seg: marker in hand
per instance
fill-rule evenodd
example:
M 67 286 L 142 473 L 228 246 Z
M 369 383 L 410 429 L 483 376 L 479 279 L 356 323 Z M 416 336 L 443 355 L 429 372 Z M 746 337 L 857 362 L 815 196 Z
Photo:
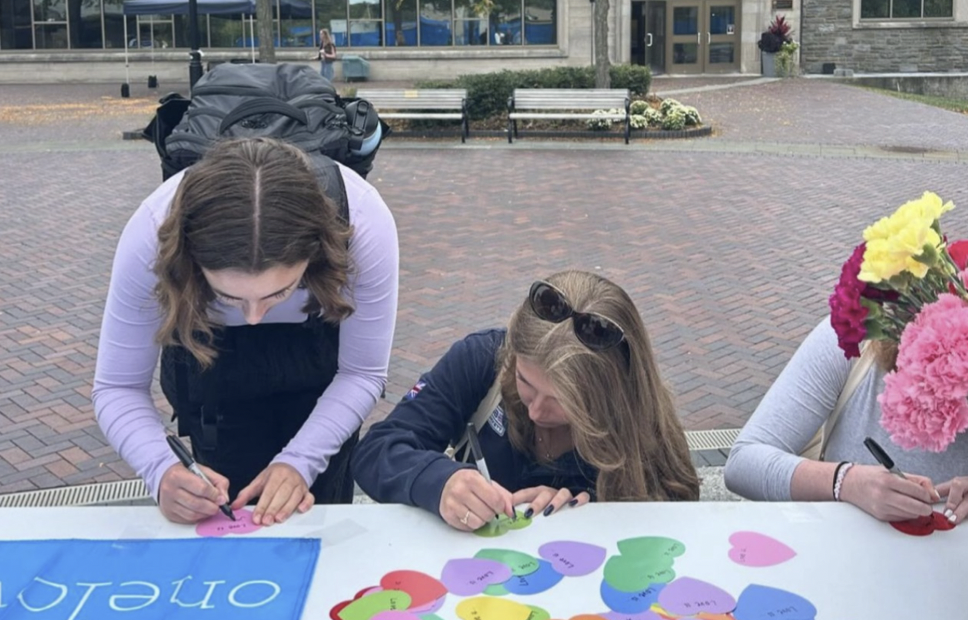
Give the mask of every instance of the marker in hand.
M 215 486 L 205 474 L 198 466 L 182 442 L 176 437 L 172 435 L 167 435 L 166 438 L 169 445 L 184 466 L 215 489 Z M 233 512 L 228 503 L 219 506 L 220 511 L 233 521 L 237 520 L 236 519 Z
M 878 443 L 870 437 L 866 437 L 863 443 L 878 462 L 891 472 L 903 479 L 907 480 L 906 476 L 897 468 L 894 462 Z
M 482 450 L 479 441 L 474 423 L 471 422 L 467 424 L 467 432 L 471 449 L 472 455 L 475 461 L 477 468 L 486 481 L 490 484 L 492 482 Z M 496 518 L 500 515 L 495 515 Z

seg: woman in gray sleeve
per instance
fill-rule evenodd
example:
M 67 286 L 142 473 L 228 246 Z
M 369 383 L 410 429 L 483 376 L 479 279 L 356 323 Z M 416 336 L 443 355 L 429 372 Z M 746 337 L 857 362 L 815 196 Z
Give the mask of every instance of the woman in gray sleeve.
M 813 329 L 757 407 L 732 448 L 725 470 L 725 483 L 730 490 L 751 500 L 782 501 L 846 501 L 885 522 L 930 515 L 934 501 L 949 497 L 944 513 L 952 523 L 960 523 L 968 514 L 968 496 L 962 501 L 968 479 L 968 435 L 963 434 L 941 454 L 917 450 L 906 451 L 894 444 L 880 424 L 880 406 L 876 398 L 884 387 L 883 374 L 894 366 L 897 350 L 877 345 L 875 361 L 847 401 L 828 438 L 824 462 L 798 456 L 831 415 L 851 371 L 851 361 L 845 358 L 828 317 Z M 906 475 L 907 480 L 890 473 L 874 459 L 862 443 L 868 435 L 878 442 Z

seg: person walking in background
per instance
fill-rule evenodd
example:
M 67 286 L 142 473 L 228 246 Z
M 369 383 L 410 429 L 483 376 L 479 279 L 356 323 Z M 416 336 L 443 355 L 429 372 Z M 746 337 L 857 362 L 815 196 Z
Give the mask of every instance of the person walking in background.
M 331 82 L 335 80 L 335 62 L 337 58 L 336 47 L 328 29 L 322 28 L 319 33 L 320 45 L 317 59 L 321 61 L 321 67 L 320 74 Z

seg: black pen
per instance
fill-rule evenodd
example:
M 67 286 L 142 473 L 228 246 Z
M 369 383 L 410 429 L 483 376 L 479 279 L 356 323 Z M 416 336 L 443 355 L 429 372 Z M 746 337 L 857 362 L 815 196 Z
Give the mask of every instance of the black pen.
M 492 482 L 482 450 L 479 441 L 474 423 L 471 422 L 467 424 L 467 433 L 471 449 L 472 455 L 475 461 L 477 469 L 488 483 Z M 499 518 L 499 515 L 495 515 L 495 518 Z
M 903 479 L 907 480 L 906 476 L 897 468 L 894 462 L 878 443 L 870 437 L 866 437 L 863 443 L 878 462 L 891 472 Z
M 211 486 L 215 488 L 212 482 L 198 466 L 182 442 L 175 436 L 167 434 L 166 438 L 169 445 L 184 466 Z M 236 519 L 233 512 L 228 503 L 218 506 L 222 513 L 233 521 L 237 520 Z

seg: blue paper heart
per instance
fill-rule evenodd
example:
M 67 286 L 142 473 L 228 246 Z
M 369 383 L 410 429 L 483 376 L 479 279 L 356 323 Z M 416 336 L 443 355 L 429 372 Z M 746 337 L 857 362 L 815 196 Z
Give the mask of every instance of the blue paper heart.
M 649 609 L 651 605 L 657 602 L 659 592 L 667 585 L 659 583 L 649 585 L 645 590 L 632 593 L 625 592 L 615 589 L 603 580 L 600 591 L 602 599 L 606 606 L 613 611 L 628 614 L 635 614 L 643 612 Z
M 539 566 L 537 570 L 527 575 L 517 576 L 513 576 L 507 581 L 503 583 L 504 588 L 512 594 L 525 595 L 537 594 L 546 591 L 563 579 L 563 575 L 555 571 L 551 563 L 544 560 L 538 560 Z
M 796 594 L 783 590 L 766 586 L 751 584 L 740 595 L 733 613 L 736 620 L 774 620 L 779 617 L 788 620 L 814 620 L 817 611 L 814 605 L 804 598 Z

